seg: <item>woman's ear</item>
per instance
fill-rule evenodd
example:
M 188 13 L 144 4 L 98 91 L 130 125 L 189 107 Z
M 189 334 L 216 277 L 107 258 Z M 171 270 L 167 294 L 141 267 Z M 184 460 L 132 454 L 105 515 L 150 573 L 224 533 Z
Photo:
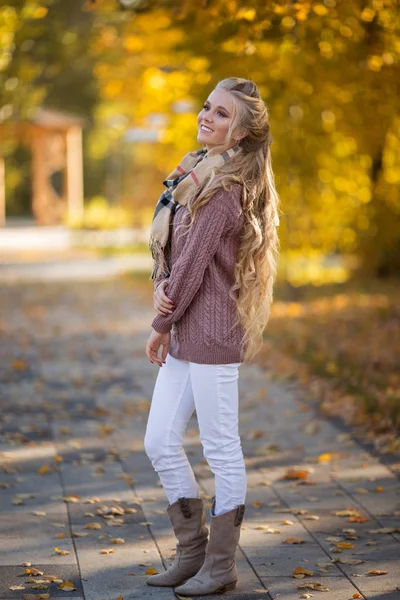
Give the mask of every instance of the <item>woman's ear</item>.
M 235 141 L 238 142 L 244 138 L 248 135 L 248 132 L 244 129 L 240 129 L 234 136 Z

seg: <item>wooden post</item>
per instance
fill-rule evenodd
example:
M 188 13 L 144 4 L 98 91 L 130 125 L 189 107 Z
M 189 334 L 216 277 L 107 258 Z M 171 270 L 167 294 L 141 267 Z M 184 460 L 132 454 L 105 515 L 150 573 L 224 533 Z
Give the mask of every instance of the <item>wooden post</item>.
M 39 224 L 49 224 L 49 213 L 48 182 L 46 154 L 46 137 L 44 133 L 40 131 L 36 131 L 32 141 L 32 211 L 35 218 Z
M 82 144 L 82 132 L 81 128 L 77 126 L 72 126 L 66 132 L 66 181 L 68 220 L 72 222 L 81 222 L 83 217 L 84 196 L 83 185 L 83 167 Z
M 6 208 L 5 187 L 5 173 L 4 158 L 0 156 L 0 226 L 4 226 L 6 222 Z

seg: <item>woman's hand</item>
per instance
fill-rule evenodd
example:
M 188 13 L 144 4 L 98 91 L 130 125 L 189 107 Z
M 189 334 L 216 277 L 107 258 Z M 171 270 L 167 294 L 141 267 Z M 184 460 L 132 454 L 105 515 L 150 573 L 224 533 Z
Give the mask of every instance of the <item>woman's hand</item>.
M 165 292 L 165 290 L 168 285 L 168 281 L 164 281 L 158 286 L 153 295 L 154 303 L 154 307 L 158 314 L 163 316 L 167 316 L 172 313 L 175 307 L 172 301 L 168 297 Z
M 153 329 L 146 346 L 146 354 L 149 359 L 152 363 L 156 362 L 161 368 L 163 363 L 165 363 L 169 345 L 170 339 L 170 332 L 166 333 L 158 333 Z M 163 347 L 161 357 L 162 358 L 158 357 L 158 352 L 161 346 Z

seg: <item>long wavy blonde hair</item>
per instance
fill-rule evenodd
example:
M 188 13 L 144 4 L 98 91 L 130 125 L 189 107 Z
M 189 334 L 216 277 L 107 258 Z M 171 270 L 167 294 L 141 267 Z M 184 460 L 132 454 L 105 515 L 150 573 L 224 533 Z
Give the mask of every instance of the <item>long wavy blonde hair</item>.
M 225 141 L 234 140 L 234 133 L 244 129 L 248 134 L 238 142 L 241 151 L 221 168 L 213 172 L 199 193 L 187 206 L 190 221 L 183 226 L 188 230 L 193 223 L 200 207 L 207 203 L 221 187 L 230 192 L 233 183 L 240 183 L 243 189 L 241 202 L 245 222 L 241 238 L 234 272 L 235 282 L 230 291 L 230 295 L 236 302 L 238 317 L 235 325 L 241 323 L 244 330 L 242 341 L 245 351 L 244 360 L 247 362 L 253 358 L 262 345 L 262 336 L 269 319 L 277 270 L 277 264 L 280 246 L 277 232 L 279 200 L 274 181 L 270 149 L 272 138 L 270 131 L 268 110 L 255 83 L 246 79 L 231 77 L 219 82 L 216 87 L 224 89 L 233 95 L 235 109 Z

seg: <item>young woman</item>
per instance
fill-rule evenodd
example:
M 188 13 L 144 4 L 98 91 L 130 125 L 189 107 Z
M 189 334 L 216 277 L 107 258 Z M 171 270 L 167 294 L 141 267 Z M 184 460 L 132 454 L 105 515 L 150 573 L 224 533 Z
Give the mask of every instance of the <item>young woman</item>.
M 219 82 L 206 101 L 198 117 L 198 140 L 204 148 L 188 154 L 164 182 L 167 187 L 157 204 L 152 226 L 150 245 L 155 263 L 152 277 L 155 281 L 154 304 L 157 314 L 152 323 L 152 331 L 145 350 L 149 360 L 161 367 L 156 382 L 145 437 L 145 450 L 160 478 L 169 502 L 167 509 L 178 542 L 175 561 L 166 572 L 152 576 L 146 583 L 155 586 L 177 586 L 176 593 L 189 596 L 205 595 L 234 589 L 238 578 L 234 559 L 245 508 L 246 474 L 238 428 L 238 372 L 240 364 L 252 358 L 261 346 L 263 331 L 269 318 L 278 257 L 278 201 L 271 164 L 268 112 L 257 87 L 252 81 L 232 77 Z M 195 409 L 197 416 L 204 455 L 215 477 L 215 494 L 211 509 L 210 540 L 205 523 L 205 513 L 198 485 L 182 445 L 186 426 Z

